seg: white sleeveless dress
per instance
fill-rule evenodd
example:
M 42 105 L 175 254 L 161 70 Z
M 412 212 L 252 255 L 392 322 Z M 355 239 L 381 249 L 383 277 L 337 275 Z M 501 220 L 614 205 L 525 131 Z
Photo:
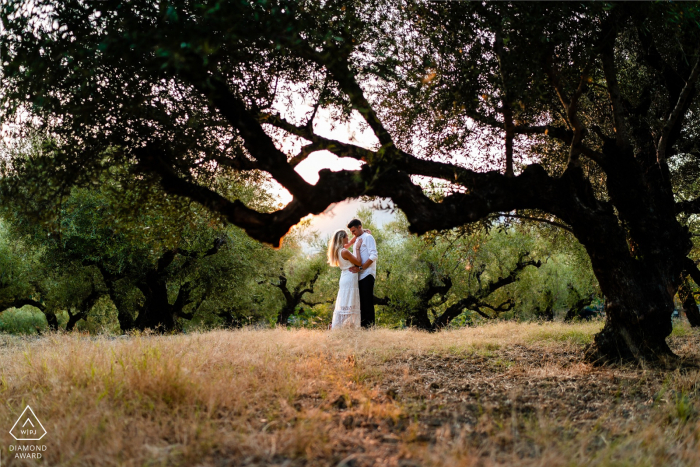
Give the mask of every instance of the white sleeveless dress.
M 359 274 L 350 272 L 349 269 L 353 264 L 340 256 L 339 259 L 339 266 L 341 270 L 341 274 L 339 284 L 339 288 L 332 320 L 332 329 L 343 328 L 360 328 L 361 320 L 359 286 L 358 282 L 359 278 Z

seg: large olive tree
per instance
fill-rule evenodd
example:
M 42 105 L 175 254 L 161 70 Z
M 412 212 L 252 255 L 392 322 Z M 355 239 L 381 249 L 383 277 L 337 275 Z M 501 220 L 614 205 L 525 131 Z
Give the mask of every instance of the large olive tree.
M 322 212 L 331 203 L 363 195 L 389 197 L 405 212 L 413 232 L 447 229 L 482 219 L 490 214 L 530 210 L 547 221 L 565 223 L 585 247 L 607 302 L 607 323 L 594 342 L 601 356 L 646 359 L 673 356 L 664 339 L 670 334 L 673 298 L 684 274 L 698 275 L 688 255 L 692 244 L 684 219 L 700 210 L 696 193 L 675 182 L 680 165 L 697 174 L 696 126 L 698 58 L 697 6 L 669 4 L 526 3 L 335 1 L 156 1 L 8 0 L 0 7 L 1 121 L 22 120 L 21 128 L 32 125 L 51 134 L 58 143 L 41 167 L 51 167 L 51 180 L 85 183 L 107 164 L 127 162 L 141 177 L 157 179 L 166 192 L 191 198 L 217 212 L 255 238 L 274 244 L 305 216 Z M 210 181 L 216 173 L 228 170 L 264 174 L 288 189 L 294 200 L 276 212 L 260 211 L 218 191 Z M 377 140 L 369 147 L 336 141 L 315 132 L 314 121 L 320 113 L 337 123 L 358 115 Z M 322 171 L 315 186 L 306 182 L 294 168 L 312 152 L 323 150 L 364 161 L 361 171 Z M 427 196 L 415 175 L 449 181 L 450 190 L 437 197 Z M 279 136 L 292 136 L 307 144 L 293 155 L 282 151 Z M 306 116 L 293 115 L 294 94 L 312 103 Z M 14 175 L 31 169 L 17 166 Z

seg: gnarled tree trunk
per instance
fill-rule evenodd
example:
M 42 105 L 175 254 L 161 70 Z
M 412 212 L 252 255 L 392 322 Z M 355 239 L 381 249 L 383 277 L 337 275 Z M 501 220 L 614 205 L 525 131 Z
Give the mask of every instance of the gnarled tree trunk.
M 605 327 L 595 338 L 595 348 L 588 354 L 593 359 L 662 360 L 675 357 L 665 341 L 672 331 L 673 298 L 679 287 L 684 264 L 692 246 L 689 234 L 678 222 L 668 172 L 656 164 L 657 157 L 649 133 L 641 132 L 637 136 L 639 142 L 646 142 L 647 153 L 642 152 L 632 155 L 631 149 L 620 150 L 611 144 L 604 146 L 606 164 L 608 193 L 617 209 L 617 218 L 612 212 L 600 213 L 589 220 L 571 216 L 571 224 L 575 234 L 587 250 L 602 292 L 607 298 Z
M 700 311 L 698 308 L 691 285 L 687 277 L 679 290 L 679 299 L 681 300 L 683 308 L 687 318 L 692 327 L 700 327 Z M 696 265 L 695 262 L 688 258 L 685 262 L 685 272 L 696 284 L 700 284 L 700 271 Z
M 184 284 L 180 287 L 177 298 L 173 304 L 169 304 L 167 289 L 167 283 L 164 276 L 154 273 L 148 276 L 146 280 L 138 285 L 145 297 L 145 301 L 134 323 L 136 328 L 143 330 L 148 329 L 165 332 L 172 331 L 178 329 L 178 325 L 177 318 L 192 319 L 194 313 L 184 313 L 183 308 L 194 301 L 190 298 L 191 290 L 191 286 L 189 282 Z
M 102 296 L 104 292 L 95 289 L 93 285 L 93 289 L 89 295 L 81 302 L 79 310 L 75 313 L 68 309 L 69 319 L 66 325 L 66 331 L 72 331 L 77 323 L 82 319 L 87 319 L 89 313 L 96 303 Z
M 700 327 L 700 312 L 688 279 L 686 278 L 679 289 L 678 294 L 679 299 L 681 302 L 682 310 L 686 316 L 692 328 L 693 327 Z
M 304 300 L 304 295 L 314 293 L 314 286 L 321 273 L 320 269 L 315 272 L 314 276 L 307 281 L 302 281 L 291 289 L 288 286 L 288 280 L 283 269 L 278 277 L 279 281 L 276 283 L 271 283 L 272 286 L 279 288 L 283 295 L 285 302 L 277 317 L 277 325 L 288 326 L 290 317 L 295 313 L 296 307 L 302 303 L 312 306 L 319 303 L 312 303 Z

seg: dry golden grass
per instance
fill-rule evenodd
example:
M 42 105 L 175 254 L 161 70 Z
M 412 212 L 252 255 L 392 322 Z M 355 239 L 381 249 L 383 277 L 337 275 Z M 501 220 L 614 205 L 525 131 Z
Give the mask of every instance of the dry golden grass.
M 602 325 L 596 322 L 570 325 L 500 323 L 433 334 L 382 329 L 339 332 L 287 329 L 222 331 L 174 336 L 92 337 L 76 334 L 57 334 L 32 340 L 0 335 L 0 428 L 1 465 L 38 465 L 36 460 L 14 460 L 7 447 L 19 444 L 7 432 L 28 403 L 47 429 L 43 465 L 202 465 L 343 465 L 446 466 L 533 465 L 562 466 L 585 465 L 697 465 L 700 458 L 700 429 L 697 397 L 700 378 L 697 369 L 662 370 L 632 367 L 594 367 L 581 361 L 582 349 Z M 699 332 L 681 325 L 670 339 L 675 351 L 688 359 L 698 352 Z

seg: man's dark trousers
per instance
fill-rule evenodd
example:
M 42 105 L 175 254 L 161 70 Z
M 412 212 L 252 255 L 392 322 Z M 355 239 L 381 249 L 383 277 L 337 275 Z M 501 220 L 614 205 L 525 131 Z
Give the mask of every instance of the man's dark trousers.
M 375 280 L 374 276 L 370 274 L 363 279 L 359 280 L 360 307 L 361 309 L 361 326 L 364 328 L 372 326 L 375 324 L 374 295 L 373 291 Z

